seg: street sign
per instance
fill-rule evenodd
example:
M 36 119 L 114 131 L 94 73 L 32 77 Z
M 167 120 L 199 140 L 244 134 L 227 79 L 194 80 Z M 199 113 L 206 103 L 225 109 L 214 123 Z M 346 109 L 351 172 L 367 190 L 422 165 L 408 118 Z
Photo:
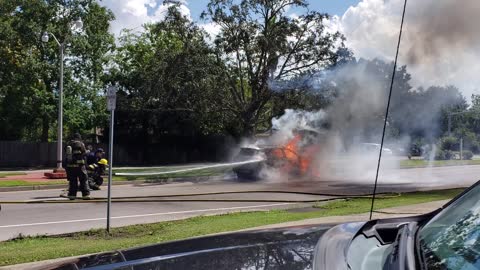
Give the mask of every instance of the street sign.
M 109 86 L 107 90 L 107 109 L 110 111 L 112 111 L 116 109 L 116 97 L 117 87 L 115 86 Z

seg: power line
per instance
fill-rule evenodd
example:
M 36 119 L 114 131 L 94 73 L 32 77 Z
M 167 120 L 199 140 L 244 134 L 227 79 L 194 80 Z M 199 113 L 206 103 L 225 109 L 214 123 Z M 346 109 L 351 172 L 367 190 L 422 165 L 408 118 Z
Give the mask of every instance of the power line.
M 380 148 L 380 151 L 377 165 L 375 181 L 374 188 L 372 196 L 372 200 L 369 220 L 373 219 L 372 218 L 373 211 L 376 193 L 378 181 L 379 171 L 381 162 L 382 152 L 384 144 L 387 122 L 391 100 L 392 93 L 393 89 L 394 80 L 396 72 L 398 57 L 400 47 L 403 28 L 405 15 L 406 12 L 407 0 L 405 0 L 403 10 L 402 17 L 399 34 L 397 47 L 392 76 L 389 92 L 387 106 L 385 114 L 384 123 Z

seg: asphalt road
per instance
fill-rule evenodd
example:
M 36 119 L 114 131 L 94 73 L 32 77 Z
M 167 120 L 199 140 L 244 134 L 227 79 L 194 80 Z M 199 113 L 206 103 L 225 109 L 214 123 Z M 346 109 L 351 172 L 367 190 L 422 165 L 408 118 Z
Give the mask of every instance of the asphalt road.
M 33 204 L 3 205 L 0 214 L 0 240 L 6 240 L 20 235 L 59 234 L 106 227 L 106 203 L 69 204 Z M 201 183 L 189 183 L 158 185 L 149 184 L 138 186 L 114 186 L 112 192 L 113 197 L 133 197 L 216 192 L 227 191 L 261 191 L 274 190 L 315 192 L 339 195 L 367 194 L 372 191 L 373 178 L 364 176 L 357 178 L 339 173 L 327 180 L 318 181 L 310 180 L 290 180 L 286 182 L 272 181 L 263 181 L 255 183 L 240 183 L 234 180 L 230 180 Z M 112 203 L 112 226 L 120 226 L 180 219 L 201 215 L 209 215 L 237 211 L 245 211 L 301 207 L 306 204 L 280 202 L 162 202 Z M 476 182 L 480 175 L 480 166 L 454 166 L 448 167 L 392 170 L 386 170 L 382 172 L 379 182 L 379 192 L 407 191 L 459 187 L 466 187 Z M 323 196 L 271 193 L 252 193 L 182 197 L 187 199 L 204 198 L 212 199 L 295 200 L 319 200 L 332 198 L 332 196 Z M 27 200 L 66 200 L 59 197 L 61 190 L 37 190 L 39 191 L 0 192 L 0 201 Z M 93 192 L 91 196 L 100 197 L 107 197 L 105 188 L 101 191 Z

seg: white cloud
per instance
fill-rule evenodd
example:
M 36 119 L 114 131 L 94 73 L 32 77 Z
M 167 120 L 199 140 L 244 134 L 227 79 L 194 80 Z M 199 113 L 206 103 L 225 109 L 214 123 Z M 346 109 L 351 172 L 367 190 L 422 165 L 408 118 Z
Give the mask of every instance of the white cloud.
M 468 99 L 472 93 L 480 94 L 477 87 L 480 82 L 480 65 L 478 61 L 480 57 L 480 35 L 478 35 L 478 26 L 480 22 L 479 4 L 477 0 L 465 0 L 459 5 L 457 1 L 445 0 L 424 0 L 408 2 L 400 55 L 400 65 L 407 64 L 415 86 L 444 85 L 453 84 L 460 88 Z M 347 39 L 347 46 L 353 50 L 356 56 L 369 59 L 378 58 L 389 60 L 393 60 L 395 53 L 404 0 L 363 0 L 356 6 L 350 7 L 341 18 L 333 18 L 331 24 L 344 33 Z
M 105 6 L 112 10 L 115 15 L 116 19 L 112 22 L 110 31 L 118 36 L 122 29 L 132 29 L 139 28 L 144 24 L 162 20 L 165 16 L 166 11 L 171 4 L 164 5 L 155 0 L 104 0 L 99 3 Z M 181 5 L 180 8 L 181 13 L 189 17 L 190 19 L 190 12 L 186 0 L 180 0 Z M 149 8 L 153 10 L 153 12 L 149 12 Z
M 169 7 L 173 5 L 171 4 L 162 4 L 164 5 L 160 5 L 158 9 L 155 11 L 154 16 L 153 15 L 155 21 L 159 21 L 163 19 L 165 17 Z M 185 15 L 186 16 L 191 20 L 191 14 L 190 10 L 187 6 L 187 4 L 186 0 L 184 0 L 180 1 L 181 4 L 179 9 L 180 9 L 181 14 Z
M 209 40 L 212 41 L 214 40 L 216 36 L 220 33 L 221 29 L 221 26 L 213 22 L 209 22 L 209 23 L 200 24 L 199 26 L 205 30 L 209 35 Z

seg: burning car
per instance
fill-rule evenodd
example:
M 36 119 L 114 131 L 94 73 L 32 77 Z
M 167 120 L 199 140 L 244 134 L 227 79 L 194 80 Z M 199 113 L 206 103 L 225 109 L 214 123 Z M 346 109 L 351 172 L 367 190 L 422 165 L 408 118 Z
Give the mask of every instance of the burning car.
M 285 175 L 294 176 L 303 176 L 319 173 L 316 166 L 312 166 L 321 151 L 321 145 L 324 133 L 311 129 L 298 129 L 293 131 L 292 137 L 288 139 L 283 144 L 267 143 L 276 140 L 270 139 L 263 140 L 267 142 L 257 142 L 256 144 L 242 147 L 234 161 L 245 161 L 259 158 L 263 161 L 256 163 L 243 165 L 233 169 L 239 179 L 254 180 L 259 179 L 263 169 L 275 169 Z

